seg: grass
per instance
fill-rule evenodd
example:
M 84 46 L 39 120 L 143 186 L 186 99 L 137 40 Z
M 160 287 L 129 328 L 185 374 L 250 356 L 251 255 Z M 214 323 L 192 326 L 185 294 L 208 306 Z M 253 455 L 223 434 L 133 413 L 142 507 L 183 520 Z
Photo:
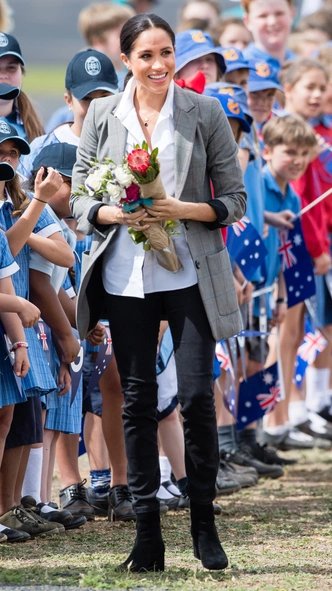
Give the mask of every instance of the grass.
M 219 534 L 230 560 L 230 567 L 222 572 L 206 571 L 193 556 L 189 532 L 189 517 L 187 513 L 166 514 L 162 521 L 163 533 L 167 549 L 165 573 L 121 574 L 115 571 L 115 566 L 128 556 L 135 533 L 134 524 L 112 523 L 99 519 L 81 529 L 50 539 L 37 539 L 21 545 L 0 545 L 0 584 L 39 585 L 43 584 L 88 587 L 95 589 L 144 589 L 166 591 L 213 590 L 250 591 L 330 591 L 332 587 L 331 537 L 332 531 L 332 452 L 312 451 L 293 455 L 299 459 L 298 465 L 289 467 L 282 479 L 262 481 L 254 488 L 220 499 L 224 513 L 216 520 Z
M 65 79 L 66 66 L 61 65 L 47 66 L 32 65 L 28 67 L 26 76 L 23 77 L 22 89 L 29 95 L 39 96 L 40 95 L 46 95 L 63 94 L 65 87 L 64 83 Z

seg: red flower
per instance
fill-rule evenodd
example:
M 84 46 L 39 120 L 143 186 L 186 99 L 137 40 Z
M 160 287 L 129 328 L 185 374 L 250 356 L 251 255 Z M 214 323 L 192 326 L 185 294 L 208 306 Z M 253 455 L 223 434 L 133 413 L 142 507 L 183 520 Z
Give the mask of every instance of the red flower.
M 127 162 L 130 168 L 133 172 L 144 173 L 146 172 L 150 165 L 150 157 L 149 153 L 145 150 L 141 149 L 134 149 L 127 157 Z
M 138 200 L 140 196 L 139 186 L 134 183 L 133 183 L 127 188 L 125 188 L 126 196 L 126 200 L 124 200 L 128 203 L 132 203 Z

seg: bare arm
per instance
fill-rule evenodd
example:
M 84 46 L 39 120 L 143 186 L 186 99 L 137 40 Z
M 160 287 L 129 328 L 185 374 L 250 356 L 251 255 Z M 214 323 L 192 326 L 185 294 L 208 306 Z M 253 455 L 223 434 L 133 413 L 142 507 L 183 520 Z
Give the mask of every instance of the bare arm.
M 26 243 L 39 254 L 54 264 L 64 267 L 71 267 L 74 263 L 75 260 L 74 255 L 70 247 L 59 231 L 46 238 L 42 236 L 36 235 L 32 233 Z

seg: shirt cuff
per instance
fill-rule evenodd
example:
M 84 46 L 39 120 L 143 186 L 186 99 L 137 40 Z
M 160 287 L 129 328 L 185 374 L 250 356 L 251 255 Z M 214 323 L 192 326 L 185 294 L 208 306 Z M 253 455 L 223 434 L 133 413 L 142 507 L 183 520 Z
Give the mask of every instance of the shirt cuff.
M 99 209 L 104 206 L 108 204 L 104 203 L 95 203 L 97 204 L 93 205 L 89 212 L 88 216 L 88 220 L 90 224 L 94 226 L 98 231 L 103 232 L 110 226 L 110 224 L 106 225 L 102 224 L 98 224 L 96 221 Z
M 226 227 L 229 225 L 222 223 L 228 217 L 229 213 L 227 208 L 224 203 L 217 199 L 214 199 L 207 202 L 207 204 L 211 206 L 214 210 L 217 216 L 216 220 L 212 222 L 203 222 L 206 227 L 210 230 L 213 230 Z

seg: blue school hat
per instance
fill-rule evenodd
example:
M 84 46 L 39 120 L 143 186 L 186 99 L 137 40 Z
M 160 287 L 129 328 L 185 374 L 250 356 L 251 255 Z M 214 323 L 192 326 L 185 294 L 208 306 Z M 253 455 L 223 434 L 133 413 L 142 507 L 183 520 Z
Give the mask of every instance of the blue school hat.
M 235 47 L 232 46 L 228 47 L 222 48 L 222 54 L 225 61 L 226 67 L 226 73 L 234 71 L 240 69 L 255 69 L 255 65 L 250 61 L 245 59 L 241 51 Z
M 272 67 L 268 62 L 260 61 L 255 62 L 255 70 L 250 70 L 249 76 L 248 85 L 249 92 L 255 92 L 268 89 L 276 89 L 284 92 L 282 87 L 279 82 L 277 70 Z
M 0 144 L 5 141 L 10 140 L 14 141 L 22 155 L 26 155 L 30 153 L 30 147 L 27 141 L 23 137 L 19 136 L 15 127 L 9 124 L 5 118 L 0 118 Z
M 44 168 L 53 167 L 58 172 L 63 175 L 71 178 L 73 167 L 76 161 L 76 156 L 77 146 L 63 142 L 57 142 L 59 143 L 50 144 L 44 147 L 35 158 L 33 162 L 33 170 L 37 170 L 43 166 Z
M 223 81 L 206 85 L 203 95 L 212 96 L 216 93 L 219 95 L 227 95 L 231 96 L 237 102 L 238 102 L 250 125 L 252 124 L 253 118 L 249 110 L 246 92 L 240 86 Z
M 70 62 L 67 68 L 65 82 L 66 88 L 71 91 L 76 99 L 81 100 L 88 94 L 96 90 L 104 90 L 115 94 L 119 92 L 118 87 L 118 79 L 112 62 L 105 54 L 93 49 L 89 49 L 84 51 L 77 53 Z
M 7 55 L 13 55 L 17 57 L 23 66 L 25 65 L 25 61 L 24 61 L 20 47 L 15 37 L 4 32 L 0 32 L 0 57 Z
M 246 117 L 240 105 L 233 96 L 225 94 L 220 94 L 217 92 L 210 92 L 208 96 L 218 99 L 225 113 L 227 118 L 233 118 L 239 120 L 241 127 L 242 131 L 248 133 L 251 126 Z
M 176 50 L 175 54 L 176 62 L 176 68 L 175 72 L 177 72 L 186 65 L 197 58 L 210 54 L 215 54 L 218 66 L 222 73 L 226 72 L 226 67 L 222 52 L 222 48 L 214 46 L 212 39 L 209 34 L 200 30 L 192 29 L 183 31 L 177 34 L 175 40 Z
M 20 93 L 20 89 L 18 87 L 14 87 L 10 85 L 4 84 L 0 84 L 0 98 L 4 100 L 12 100 L 17 98 Z

